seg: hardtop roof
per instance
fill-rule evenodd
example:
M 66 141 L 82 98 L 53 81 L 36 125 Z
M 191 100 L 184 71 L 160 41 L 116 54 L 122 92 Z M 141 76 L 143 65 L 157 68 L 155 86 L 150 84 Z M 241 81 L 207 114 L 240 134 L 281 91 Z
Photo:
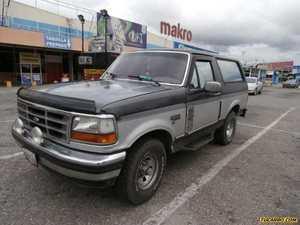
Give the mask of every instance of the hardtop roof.
M 235 61 L 240 61 L 237 59 L 233 58 L 216 53 L 205 51 L 189 49 L 170 48 L 169 48 L 155 48 L 151 49 L 146 49 L 136 51 L 138 52 L 147 52 L 156 51 L 177 52 L 182 52 L 191 54 L 196 55 L 202 55 L 209 56 L 217 58 L 230 60 Z

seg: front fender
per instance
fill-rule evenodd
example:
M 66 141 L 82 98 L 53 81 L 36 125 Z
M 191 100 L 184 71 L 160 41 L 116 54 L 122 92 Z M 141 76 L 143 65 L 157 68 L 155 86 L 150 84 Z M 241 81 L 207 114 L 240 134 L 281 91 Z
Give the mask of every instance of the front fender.
M 171 137 L 173 142 L 177 137 L 184 135 L 185 127 L 186 108 L 185 104 L 174 105 L 149 111 L 136 114 L 129 115 L 120 119 L 118 122 L 118 126 L 119 140 L 118 147 L 123 149 L 127 149 L 131 147 L 136 141 L 144 135 L 150 132 L 158 130 L 162 130 L 167 132 Z M 171 117 L 177 115 L 178 119 L 172 121 Z
M 172 126 L 171 122 L 160 119 L 152 119 L 154 120 L 147 121 L 138 125 L 138 126 L 133 129 L 127 137 L 126 140 L 127 138 L 128 147 L 130 147 L 139 139 L 143 136 L 153 131 L 159 130 L 163 130 L 169 133 L 173 142 L 175 139 L 175 132 Z

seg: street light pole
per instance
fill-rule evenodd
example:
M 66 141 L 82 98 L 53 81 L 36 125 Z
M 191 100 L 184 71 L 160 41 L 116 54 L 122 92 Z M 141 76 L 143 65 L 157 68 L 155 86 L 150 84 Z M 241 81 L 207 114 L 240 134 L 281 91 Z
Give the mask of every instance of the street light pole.
M 5 0 L 3 0 L 2 3 L 2 7 L 1 20 L 1 26 L 4 26 L 4 8 Z
M 108 25 L 107 21 L 109 17 L 108 13 L 106 9 L 102 9 L 101 11 L 100 9 L 100 13 L 104 20 L 104 39 L 105 43 L 104 44 L 105 60 L 105 66 L 107 69 L 108 65 L 108 52 L 107 37 L 107 25 Z
M 82 23 L 82 33 L 81 37 L 82 41 L 82 52 L 84 52 L 84 23 Z
M 82 27 L 81 39 L 82 45 L 82 54 L 84 51 L 84 26 L 85 20 L 83 15 L 78 15 L 78 19 L 80 20 Z
M 84 16 L 80 14 L 79 16 L 78 14 L 78 19 L 80 20 L 82 27 L 81 39 L 82 47 L 81 52 L 83 55 L 84 51 L 84 25 L 85 21 Z M 79 64 L 79 68 L 82 70 L 83 70 L 83 66 L 82 68 Z
M 104 17 L 105 27 L 104 31 L 105 39 L 105 54 L 107 54 L 107 19 L 108 18 Z

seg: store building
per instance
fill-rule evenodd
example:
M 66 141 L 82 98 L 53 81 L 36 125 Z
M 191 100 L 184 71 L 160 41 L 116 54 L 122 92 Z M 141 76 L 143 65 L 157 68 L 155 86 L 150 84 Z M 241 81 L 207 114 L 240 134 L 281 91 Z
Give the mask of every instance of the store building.
M 8 81 L 15 85 L 46 84 L 60 81 L 63 74 L 67 74 L 71 80 L 77 80 L 79 75 L 78 64 L 78 56 L 81 52 L 82 48 L 81 43 L 81 25 L 80 21 L 61 16 L 33 7 L 17 2 L 11 0 L 8 12 L 0 22 L 4 26 L 0 26 L 0 85 L 4 85 Z M 86 39 L 84 49 L 88 50 L 88 38 L 95 35 L 95 30 L 83 32 Z M 88 21 L 85 26 L 90 27 Z
M 293 67 L 293 61 L 283 61 L 281 62 L 276 62 L 264 63 L 258 64 L 258 68 L 266 70 L 266 76 L 265 80 L 270 83 L 274 84 L 278 84 L 278 83 L 286 80 L 291 73 L 292 75 Z

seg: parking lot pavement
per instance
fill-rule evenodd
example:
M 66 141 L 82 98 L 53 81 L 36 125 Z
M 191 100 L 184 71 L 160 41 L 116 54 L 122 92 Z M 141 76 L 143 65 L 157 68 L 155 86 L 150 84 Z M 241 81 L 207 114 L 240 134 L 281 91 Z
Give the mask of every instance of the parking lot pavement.
M 249 96 L 249 110 L 246 118 L 239 118 L 236 136 L 232 144 L 225 146 L 211 144 L 195 152 L 181 152 L 170 157 L 167 168 L 166 174 L 156 195 L 148 202 L 139 206 L 133 206 L 119 199 L 111 189 L 103 190 L 80 186 L 67 179 L 51 173 L 45 170 L 32 167 L 21 155 L 7 159 L 1 159 L 1 157 L 17 153 L 21 150 L 14 145 L 8 129 L 11 122 L 0 122 L 0 225 L 13 224 L 49 224 L 71 224 L 170 224 L 174 225 L 191 224 L 258 224 L 257 217 L 262 216 L 296 216 L 300 217 L 300 164 L 300 90 L 271 88 L 265 88 L 261 96 Z M 3 98 L 1 93 L 0 104 L 6 111 L 1 107 L 0 117 L 11 121 L 15 115 L 15 98 L 13 92 Z M 173 205 L 174 201 L 179 199 L 180 205 Z

